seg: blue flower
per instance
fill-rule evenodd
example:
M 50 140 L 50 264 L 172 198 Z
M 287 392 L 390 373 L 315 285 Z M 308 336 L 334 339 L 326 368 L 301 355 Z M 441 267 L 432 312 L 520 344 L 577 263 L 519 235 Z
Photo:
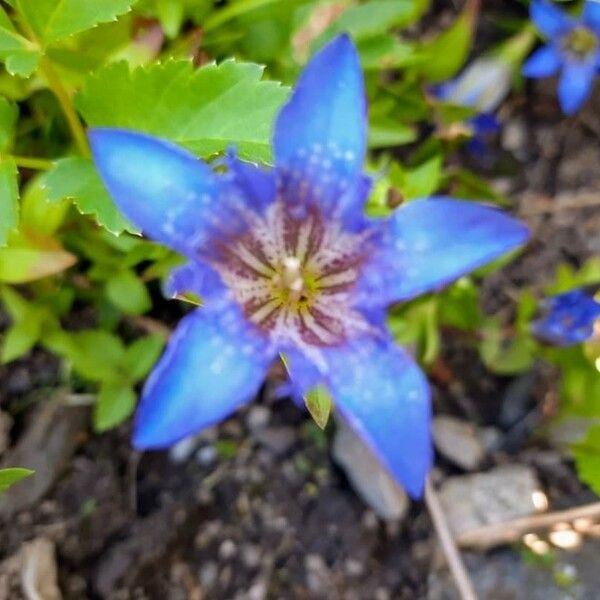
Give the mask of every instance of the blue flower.
M 468 146 L 474 154 L 479 154 L 485 151 L 484 139 L 490 134 L 498 132 L 501 124 L 493 114 L 510 90 L 511 80 L 511 68 L 508 62 L 498 57 L 481 57 L 473 62 L 456 78 L 435 87 L 432 91 L 435 97 L 446 102 L 476 109 L 478 113 L 469 119 L 465 124 L 469 129 L 472 136 Z
M 420 496 L 432 459 L 430 432 L 430 391 L 424 374 L 405 351 L 396 346 L 385 325 L 387 305 L 436 289 L 527 241 L 527 227 L 492 207 L 444 198 L 413 201 L 397 210 L 388 220 L 370 220 L 362 212 L 371 184 L 361 171 L 366 151 L 366 98 L 358 57 L 350 38 L 343 34 L 320 51 L 302 73 L 295 92 L 277 117 L 273 142 L 275 168 L 266 169 L 227 156 L 228 172 L 217 173 L 188 152 L 172 144 L 136 132 L 98 128 L 89 132 L 95 161 L 104 182 L 122 212 L 148 236 L 182 253 L 190 261 L 173 273 L 167 289 L 173 297 L 189 291 L 203 298 L 205 305 L 183 319 L 145 385 L 135 421 L 134 444 L 139 449 L 168 447 L 182 438 L 219 421 L 255 396 L 272 361 L 283 352 L 293 384 L 306 393 L 319 383 L 327 386 L 339 411 L 413 496 Z
M 558 346 L 567 346 L 579 344 L 591 338 L 594 333 L 594 324 L 600 317 L 600 303 L 594 299 L 593 295 L 581 289 L 577 289 L 546 299 L 542 305 L 546 314 L 541 318 L 533 322 L 531 327 L 534 334 L 543 341 Z
M 547 44 L 535 51 L 523 66 L 523 74 L 528 77 L 537 78 L 551 76 L 561 71 L 558 89 L 559 102 L 565 114 L 571 114 L 578 110 L 589 96 L 597 70 L 600 66 L 600 2 L 593 0 L 586 0 L 580 19 L 575 19 L 563 12 L 555 6 L 543 0 L 533 0 L 530 9 L 531 18 L 537 27 L 548 40 Z

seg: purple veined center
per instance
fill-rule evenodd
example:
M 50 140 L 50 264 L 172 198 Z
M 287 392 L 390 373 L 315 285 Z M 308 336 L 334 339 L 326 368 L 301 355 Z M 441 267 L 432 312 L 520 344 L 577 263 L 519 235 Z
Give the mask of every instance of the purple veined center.
M 576 59 L 582 60 L 593 54 L 598 48 L 598 39 L 596 35 L 593 31 L 582 25 L 578 25 L 564 34 L 561 41 L 562 48 Z
M 352 305 L 352 290 L 370 253 L 371 237 L 368 231 L 356 233 L 345 231 L 338 219 L 324 217 L 316 206 L 308 206 L 298 215 L 294 209 L 280 199 L 269 206 L 263 214 L 251 212 L 245 215 L 247 226 L 244 232 L 221 241 L 209 261 L 229 289 L 234 300 L 241 306 L 246 318 L 275 342 L 303 347 L 319 347 L 339 345 L 355 333 L 372 330 L 366 318 Z

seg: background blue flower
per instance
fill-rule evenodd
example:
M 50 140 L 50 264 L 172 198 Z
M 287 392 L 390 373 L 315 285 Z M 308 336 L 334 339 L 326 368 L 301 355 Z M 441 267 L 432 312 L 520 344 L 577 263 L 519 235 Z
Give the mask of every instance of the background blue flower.
M 565 13 L 552 4 L 543 0 L 534 0 L 531 4 L 530 12 L 531 18 L 539 30 L 547 38 L 548 43 L 534 52 L 523 66 L 523 74 L 528 77 L 537 78 L 551 76 L 561 71 L 558 94 L 561 107 L 566 114 L 571 114 L 578 110 L 589 96 L 600 62 L 600 3 L 594 0 L 586 1 L 580 18 L 575 19 Z
M 543 341 L 559 346 L 566 346 L 579 344 L 592 337 L 596 320 L 600 319 L 600 303 L 594 299 L 593 295 L 582 289 L 576 289 L 547 299 L 542 306 L 546 314 L 541 318 L 531 324 L 533 333 Z
M 174 272 L 167 288 L 173 296 L 190 291 L 202 297 L 206 305 L 184 318 L 146 384 L 136 419 L 134 445 L 140 449 L 163 447 L 220 420 L 255 395 L 273 359 L 284 352 L 293 384 L 305 394 L 319 383 L 327 386 L 339 411 L 413 497 L 421 495 L 432 458 L 430 434 L 430 392 L 425 376 L 405 350 L 397 347 L 385 326 L 387 305 L 436 289 L 527 241 L 526 226 L 492 207 L 442 198 L 413 201 L 395 211 L 389 219 L 371 220 L 362 213 L 371 183 L 362 173 L 367 131 L 365 90 L 358 57 L 351 40 L 344 34 L 325 46 L 302 72 L 296 90 L 277 118 L 273 142 L 275 168 L 265 169 L 227 156 L 228 172 L 218 174 L 188 152 L 169 143 L 138 133 L 114 129 L 96 129 L 89 132 L 95 161 L 106 186 L 124 214 L 146 234 L 185 255 L 189 262 Z

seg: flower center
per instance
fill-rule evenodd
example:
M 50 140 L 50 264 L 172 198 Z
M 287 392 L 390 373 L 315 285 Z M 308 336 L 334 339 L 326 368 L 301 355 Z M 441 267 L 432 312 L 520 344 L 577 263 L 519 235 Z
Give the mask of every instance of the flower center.
M 295 217 L 282 202 L 277 202 L 264 214 L 250 217 L 249 227 L 245 233 L 222 244 L 212 263 L 249 320 L 277 341 L 316 346 L 327 346 L 341 343 L 352 331 L 365 329 L 368 325 L 352 305 L 352 289 L 358 278 L 370 247 L 367 234 L 345 232 L 338 221 L 325 219 L 317 209 L 310 210 L 301 218 Z
M 574 28 L 567 34 L 563 40 L 563 45 L 564 49 L 573 55 L 578 58 L 585 58 L 596 50 L 598 46 L 598 40 L 596 36 L 592 31 L 585 27 L 580 26 Z

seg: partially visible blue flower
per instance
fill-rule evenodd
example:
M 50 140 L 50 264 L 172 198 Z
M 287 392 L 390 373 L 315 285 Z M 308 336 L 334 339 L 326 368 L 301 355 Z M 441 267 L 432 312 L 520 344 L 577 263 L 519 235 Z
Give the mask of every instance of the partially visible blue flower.
M 94 158 L 103 180 L 122 212 L 147 235 L 187 256 L 189 262 L 175 271 L 168 286 L 171 296 L 193 291 L 205 304 L 183 319 L 145 385 L 135 422 L 134 445 L 140 449 L 165 447 L 223 418 L 255 396 L 272 361 L 283 352 L 293 385 L 305 395 L 318 384 L 327 386 L 337 409 L 411 495 L 420 497 L 432 459 L 430 428 L 430 389 L 423 373 L 408 354 L 396 345 L 385 325 L 387 306 L 439 288 L 527 241 L 527 227 L 494 208 L 445 198 L 411 201 L 394 212 L 389 219 L 369 219 L 362 212 L 371 184 L 362 172 L 367 135 L 365 89 L 357 53 L 349 37 L 343 34 L 321 50 L 304 69 L 294 93 L 278 115 L 273 141 L 275 168 L 265 169 L 227 156 L 228 172 L 220 173 L 176 145 L 138 133 L 115 129 L 96 129 L 89 132 Z
M 558 346 L 567 346 L 574 345 L 584 342 L 593 336 L 595 323 L 600 317 L 600 302 L 596 301 L 592 294 L 581 289 L 577 289 L 546 299 L 542 306 L 545 313 L 543 317 L 533 322 L 531 327 L 534 334 L 543 341 Z
M 589 96 L 597 71 L 600 66 L 600 2 L 596 0 L 586 0 L 580 18 L 573 18 L 552 4 L 544 0 L 533 0 L 530 7 L 530 16 L 539 30 L 547 39 L 548 43 L 534 52 L 523 66 L 523 74 L 528 77 L 537 78 L 552 76 L 561 71 L 558 89 L 559 102 L 564 113 L 571 114 L 577 111 Z
M 466 125 L 470 130 L 472 137 L 469 143 L 469 149 L 476 154 L 485 150 L 484 140 L 489 134 L 496 133 L 500 128 L 500 124 L 494 113 L 510 90 L 511 78 L 511 68 L 508 62 L 499 57 L 481 57 L 474 61 L 456 78 L 435 87 L 432 92 L 438 99 L 455 104 L 476 109 L 479 113 L 467 121 Z

